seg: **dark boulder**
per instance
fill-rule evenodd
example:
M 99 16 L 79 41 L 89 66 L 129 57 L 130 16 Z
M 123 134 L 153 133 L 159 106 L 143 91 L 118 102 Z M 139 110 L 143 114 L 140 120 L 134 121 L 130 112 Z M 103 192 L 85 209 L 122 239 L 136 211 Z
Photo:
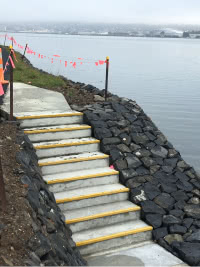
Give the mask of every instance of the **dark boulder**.
M 162 215 L 160 214 L 147 214 L 145 217 L 147 223 L 153 226 L 154 230 L 155 229 L 161 226 L 162 224 Z
M 163 193 L 161 194 L 154 199 L 154 202 L 161 207 L 168 210 L 172 209 L 173 206 L 175 202 L 174 198 L 172 198 L 169 194 L 165 193 Z
M 200 262 L 200 244 L 196 243 L 185 242 L 179 243 L 178 242 L 173 244 L 173 247 L 178 254 L 179 254 L 183 261 L 187 262 L 190 265 L 194 266 L 198 266 Z
M 152 155 L 153 153 L 153 156 L 157 157 L 166 158 L 168 153 L 168 151 L 163 147 L 158 145 L 156 146 L 152 149 L 151 150 Z
M 127 155 L 126 159 L 128 166 L 128 168 L 136 168 L 142 165 L 141 161 L 136 157 L 132 155 L 128 156 Z
M 164 215 L 163 218 L 163 224 L 166 226 L 174 224 L 180 224 L 181 222 L 182 221 L 178 218 L 172 215 Z
M 184 210 L 187 216 L 190 217 L 197 219 L 200 219 L 200 205 L 189 204 L 184 206 Z
M 166 236 L 167 235 L 168 235 L 167 227 L 163 227 L 156 229 L 152 231 L 153 237 L 156 241 L 157 240 Z
M 164 215 L 166 213 L 163 208 L 162 208 L 157 205 L 152 201 L 148 200 L 149 201 L 145 201 L 141 203 L 142 211 L 143 209 L 144 213 L 151 213 Z
M 185 234 L 187 232 L 187 228 L 184 226 L 177 224 L 173 224 L 175 225 L 171 225 L 169 228 L 170 233 L 173 234 Z
M 151 200 L 152 200 L 157 196 L 161 194 L 161 192 L 158 187 L 148 182 L 148 184 L 147 182 L 144 186 L 144 190 L 147 197 Z

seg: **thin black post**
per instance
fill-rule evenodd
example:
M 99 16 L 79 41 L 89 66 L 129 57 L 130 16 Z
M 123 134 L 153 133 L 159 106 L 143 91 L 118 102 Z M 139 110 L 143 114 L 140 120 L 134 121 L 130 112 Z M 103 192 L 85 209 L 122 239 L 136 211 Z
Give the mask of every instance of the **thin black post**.
M 5 36 L 4 45 L 5 47 L 6 41 L 7 34 Z
M 24 53 L 22 57 L 22 61 L 24 59 L 26 51 L 28 44 L 26 44 L 24 51 Z
M 106 60 L 106 74 L 105 89 L 105 101 L 107 101 L 108 91 L 108 79 L 109 65 L 109 58 L 107 55 Z
M 13 121 L 13 67 L 10 61 L 10 121 Z M 11 55 L 10 55 L 13 60 L 13 56 L 11 52 Z M 12 47 L 9 48 L 12 49 Z

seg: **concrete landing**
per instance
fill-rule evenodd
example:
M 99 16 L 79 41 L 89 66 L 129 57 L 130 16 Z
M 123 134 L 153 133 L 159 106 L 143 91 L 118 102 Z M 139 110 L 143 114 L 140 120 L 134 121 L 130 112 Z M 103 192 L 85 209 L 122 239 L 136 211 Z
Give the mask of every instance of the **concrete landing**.
M 14 115 L 26 114 L 30 113 L 32 115 L 43 112 L 47 111 L 49 114 L 49 111 L 54 112 L 60 113 L 62 112 L 71 111 L 71 109 L 64 97 L 61 93 L 56 92 L 26 84 L 20 83 L 14 83 Z M 8 88 L 6 95 L 4 98 L 4 103 L 1 107 L 2 110 L 8 113 L 9 113 L 10 109 L 10 89 Z
M 105 255 L 100 255 L 91 257 L 86 259 L 89 266 L 171 266 L 175 266 L 179 267 L 184 266 L 189 266 L 160 246 L 150 241 L 151 242 L 145 242 L 140 244 L 140 246 L 134 247 L 127 249 L 118 251 L 114 251 L 109 254 Z

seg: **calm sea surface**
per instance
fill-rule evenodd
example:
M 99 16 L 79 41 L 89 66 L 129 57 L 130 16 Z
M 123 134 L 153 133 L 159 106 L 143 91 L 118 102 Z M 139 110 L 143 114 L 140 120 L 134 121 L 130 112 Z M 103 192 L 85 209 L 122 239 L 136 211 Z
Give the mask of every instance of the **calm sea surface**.
M 47 56 L 58 55 L 63 59 L 68 61 L 68 65 L 65 69 L 64 62 L 60 63 L 59 60 L 53 63 L 48 59 L 41 59 L 32 55 L 27 55 L 34 66 L 38 67 L 57 75 L 63 75 L 75 81 L 87 83 L 94 85 L 100 89 L 104 88 L 105 72 L 105 65 L 101 66 L 96 66 L 94 61 L 101 60 L 105 60 L 106 56 L 110 56 L 110 67 L 109 90 L 118 95 L 136 100 L 137 102 L 152 119 L 160 129 L 180 152 L 185 160 L 196 168 L 200 172 L 200 40 L 176 39 L 139 38 L 107 37 L 100 37 L 35 34 L 12 34 L 15 38 L 17 42 L 23 45 L 27 42 L 32 49 L 37 52 Z M 69 61 L 77 63 L 77 67 L 74 69 Z M 4 42 L 1 37 L 0 43 Z M 79 62 L 83 62 L 82 66 Z

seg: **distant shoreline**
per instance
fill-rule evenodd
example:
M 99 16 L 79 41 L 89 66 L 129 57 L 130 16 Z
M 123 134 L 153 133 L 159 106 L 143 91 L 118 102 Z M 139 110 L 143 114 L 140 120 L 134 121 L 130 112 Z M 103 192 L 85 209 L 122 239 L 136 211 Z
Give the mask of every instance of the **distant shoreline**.
M 82 34 L 76 33 L 72 34 L 56 33 L 38 32 L 21 32 L 9 31 L 11 32 L 7 32 L 7 34 L 12 33 L 23 34 L 38 34 L 45 35 L 50 34 L 55 35 L 72 36 L 86 36 L 109 37 L 120 37 L 137 38 L 149 38 L 166 39 L 189 39 L 196 40 L 200 39 L 200 37 L 196 38 L 188 37 L 170 36 L 147 36 L 149 35 L 143 36 L 137 36 L 125 34 Z M 6 32 L 1 32 L 4 33 Z

